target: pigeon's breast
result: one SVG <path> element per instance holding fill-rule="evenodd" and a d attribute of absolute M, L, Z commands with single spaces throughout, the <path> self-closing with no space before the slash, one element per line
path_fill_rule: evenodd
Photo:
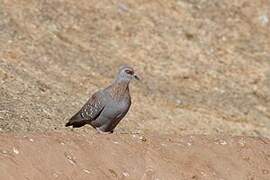
<path fill-rule="evenodd" d="M 125 99 L 127 100 L 124 100 L 118 103 L 118 108 L 119 112 L 127 112 L 129 110 L 130 104 L 131 104 L 130 99 Z"/>
<path fill-rule="evenodd" d="M 119 117 L 125 114 L 126 114 L 129 109 L 131 103 L 129 99 L 125 99 L 125 100 L 118 101 L 114 101 L 109 104 L 106 106 L 106 110 L 104 115 L 108 117 L 110 117 L 110 119 L 118 118 Z"/>

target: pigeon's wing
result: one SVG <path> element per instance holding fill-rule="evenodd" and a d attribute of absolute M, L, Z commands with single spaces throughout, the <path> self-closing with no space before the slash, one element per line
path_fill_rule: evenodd
<path fill-rule="evenodd" d="M 100 91 L 96 93 L 85 103 L 85 105 L 81 108 L 80 112 L 80 116 L 85 120 L 89 120 L 91 121 L 96 119 L 100 114 L 104 108 L 105 106 L 103 99 L 102 93 Z"/>
<path fill-rule="evenodd" d="M 81 109 L 81 110 L 74 115 L 66 124 L 65 126 L 67 127 L 68 126 L 79 127 L 83 126 L 88 123 L 87 122 L 95 120 L 100 114 L 104 108 L 105 106 L 105 105 L 102 92 L 100 91 L 98 91 L 89 99 Z"/>

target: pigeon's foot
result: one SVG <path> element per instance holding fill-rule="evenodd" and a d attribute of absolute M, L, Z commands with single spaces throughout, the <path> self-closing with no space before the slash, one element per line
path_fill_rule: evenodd
<path fill-rule="evenodd" d="M 105 132 L 100 129 L 101 128 L 96 128 L 97 132 L 100 134 L 110 134 L 114 131 L 111 131 Z"/>

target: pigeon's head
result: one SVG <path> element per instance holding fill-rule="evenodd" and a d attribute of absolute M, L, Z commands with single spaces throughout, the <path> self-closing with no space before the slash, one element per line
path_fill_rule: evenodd
<path fill-rule="evenodd" d="M 119 71 L 117 77 L 117 81 L 123 81 L 128 82 L 132 80 L 133 79 L 135 79 L 140 80 L 138 76 L 135 73 L 133 68 L 127 65 L 122 65 L 119 69 Z"/>

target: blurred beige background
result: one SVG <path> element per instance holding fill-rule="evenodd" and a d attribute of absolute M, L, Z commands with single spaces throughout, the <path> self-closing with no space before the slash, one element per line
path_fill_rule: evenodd
<path fill-rule="evenodd" d="M 66 131 L 64 124 L 69 117 L 78 110 L 93 92 L 108 85 L 113 79 L 119 65 L 126 63 L 133 65 L 143 79 L 142 83 L 136 82 L 132 83 L 133 104 L 128 115 L 117 128 L 117 132 L 157 132 L 163 134 L 202 134 L 261 135 L 270 137 L 270 21 L 270 3 L 265 0 L 250 1 L 246 0 L 216 0 L 212 1 L 186 0 L 161 0 L 157 1 L 139 0 L 115 1 L 82 0 L 78 2 L 74 0 L 49 1 L 41 0 L 1 0 L 0 5 L 0 128 L 1 132 L 27 132 Z M 85 127 L 77 131 L 92 131 L 91 127 Z"/>

